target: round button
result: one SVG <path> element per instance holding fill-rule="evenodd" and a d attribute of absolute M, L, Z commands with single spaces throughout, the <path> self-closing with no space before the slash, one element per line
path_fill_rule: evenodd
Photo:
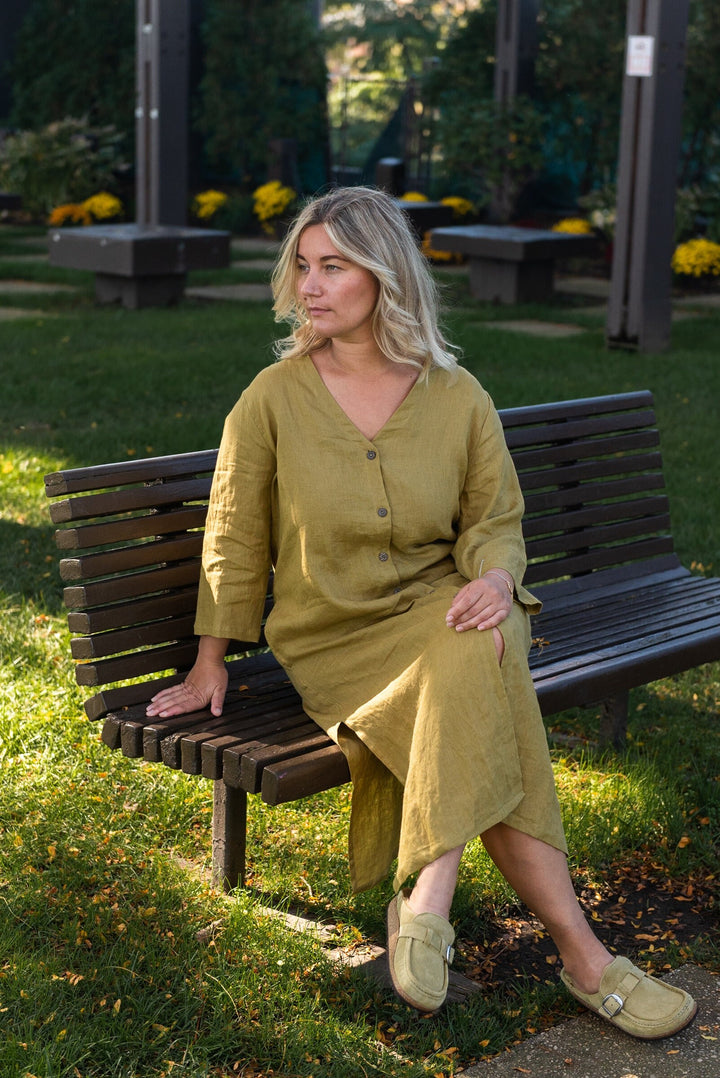
<path fill-rule="evenodd" d="M 372 450 L 368 450 L 366 456 L 367 454 L 367 459 L 372 460 L 373 460 L 377 457 L 376 451 Z"/>
<path fill-rule="evenodd" d="M 383 551 L 379 553 L 378 557 L 381 562 L 385 562 L 389 560 L 389 555 L 388 553 Z"/>
<path fill-rule="evenodd" d="M 379 507 L 377 511 L 377 515 L 382 518 L 386 517 L 388 513 L 387 509 L 383 507 Z"/>

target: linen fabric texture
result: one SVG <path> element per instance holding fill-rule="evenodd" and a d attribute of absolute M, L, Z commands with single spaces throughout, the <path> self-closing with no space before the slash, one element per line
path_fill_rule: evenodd
<path fill-rule="evenodd" d="M 434 369 L 420 378 L 378 434 L 370 441 L 350 421 L 326 387 L 310 358 L 284 360 L 260 372 L 225 421 L 209 506 L 195 631 L 201 635 L 258 641 L 270 567 L 274 568 L 274 604 L 266 625 L 266 639 L 301 696 L 305 711 L 338 743 L 347 756 L 353 784 L 348 856 L 354 890 L 371 888 L 385 876 L 396 857 L 395 890 L 416 870 L 501 821 L 567 852 L 545 733 L 527 662 L 530 639 L 529 616 L 541 606 L 521 584 L 526 555 L 521 530 L 523 500 L 500 420 L 489 396 L 469 372 Z M 517 582 L 512 612 L 500 627 L 506 647 L 499 665 L 491 630 L 456 632 L 444 620 L 457 590 L 493 566 L 506 568 Z"/>

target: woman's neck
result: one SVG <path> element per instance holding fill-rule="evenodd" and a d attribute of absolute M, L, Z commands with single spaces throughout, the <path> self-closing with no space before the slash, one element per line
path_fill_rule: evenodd
<path fill-rule="evenodd" d="M 398 365 L 388 358 L 378 347 L 375 341 L 350 342 L 333 339 L 315 355 L 339 375 L 350 376 L 357 375 L 377 377 L 397 370 Z"/>

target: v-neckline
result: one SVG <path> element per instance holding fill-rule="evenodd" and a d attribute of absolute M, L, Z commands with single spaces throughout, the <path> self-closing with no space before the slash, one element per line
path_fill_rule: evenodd
<path fill-rule="evenodd" d="M 308 355 L 307 359 L 314 375 L 320 383 L 323 390 L 336 410 L 359 437 L 363 438 L 367 443 L 372 444 L 388 427 L 407 403 L 418 385 L 423 378 L 422 372 L 420 372 L 405 395 L 385 421 L 372 437 L 365 435 L 350 417 L 336 398 L 326 383 L 311 357 Z"/>

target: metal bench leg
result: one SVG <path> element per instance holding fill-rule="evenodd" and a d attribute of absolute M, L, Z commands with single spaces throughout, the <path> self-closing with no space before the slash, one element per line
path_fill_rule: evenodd
<path fill-rule="evenodd" d="M 626 739 L 629 698 L 629 692 L 624 692 L 605 699 L 601 703 L 600 740 L 602 744 L 610 743 L 617 748 L 624 748 Z"/>
<path fill-rule="evenodd" d="M 214 780 L 213 799 L 212 851 L 212 875 L 213 885 L 220 886 L 225 890 L 230 890 L 238 885 L 243 886 L 245 881 L 247 795 L 244 790 L 229 786 L 221 779 Z"/>

